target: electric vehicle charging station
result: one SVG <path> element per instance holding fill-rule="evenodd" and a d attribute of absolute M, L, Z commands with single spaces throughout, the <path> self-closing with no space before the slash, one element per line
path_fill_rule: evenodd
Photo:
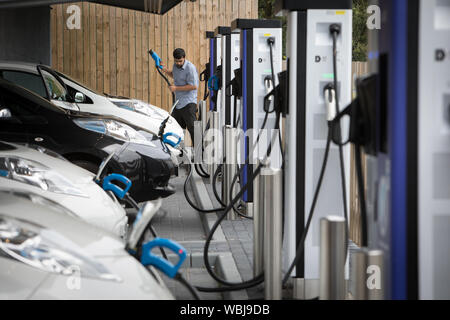
<path fill-rule="evenodd" d="M 221 103 L 221 91 L 219 87 L 219 80 L 215 74 L 219 66 L 221 66 L 221 52 L 222 54 L 221 45 L 222 43 L 220 38 L 215 35 L 215 32 L 211 31 L 206 31 L 206 38 L 209 39 L 209 57 L 210 77 L 208 81 L 209 93 L 209 117 L 210 129 L 211 129 L 208 140 L 211 140 L 212 145 L 207 149 L 211 152 L 206 152 L 206 159 L 208 166 L 208 172 L 212 183 L 213 176 L 217 168 L 217 164 L 215 160 L 220 159 L 219 152 L 220 145 L 219 140 L 216 134 L 213 130 L 220 130 L 220 114 L 214 114 L 221 111 L 220 105 Z M 215 156 L 212 156 L 213 152 Z"/>
<path fill-rule="evenodd" d="M 231 90 L 227 85 L 230 80 L 231 74 L 230 58 L 231 52 L 231 27 L 218 26 L 215 30 L 214 36 L 220 44 L 220 65 L 222 69 L 221 76 L 221 80 L 222 86 L 219 90 L 220 106 L 219 110 L 220 118 L 220 131 L 226 125 L 231 125 L 232 114 L 231 111 Z"/>
<path fill-rule="evenodd" d="M 419 19 L 419 35 L 418 106 L 418 130 L 419 134 L 417 143 L 419 156 L 418 164 L 418 205 L 419 271 L 419 299 L 450 299 L 450 276 L 448 271 L 450 264 L 450 254 L 446 245 L 450 242 L 450 178 L 449 174 L 450 154 L 450 72 L 450 1 L 438 1 L 426 2 L 422 0 L 420 4 Z M 430 110 L 430 105 L 435 107 Z M 433 238 L 428 236 L 434 234 Z"/>
<path fill-rule="evenodd" d="M 237 154 L 236 145 L 237 135 L 234 127 L 237 119 L 237 112 L 238 98 L 232 99 L 232 85 L 231 78 L 233 77 L 234 71 L 240 67 L 240 45 L 239 40 L 240 36 L 238 32 L 231 32 L 231 27 L 218 26 L 215 31 L 215 37 L 220 38 L 221 43 L 222 89 L 221 87 L 220 104 L 220 126 L 219 130 L 223 132 L 223 149 L 225 161 L 222 172 L 222 200 L 225 204 L 229 204 L 229 199 L 231 184 L 236 171 L 235 166 L 237 162 Z M 235 216 L 232 212 L 229 218 L 234 220 Z"/>
<path fill-rule="evenodd" d="M 333 38 L 329 27 L 335 23 L 341 28 L 337 40 L 337 68 L 339 101 L 341 106 L 347 106 L 351 101 L 352 22 L 352 1 L 275 1 L 276 12 L 286 14 L 288 21 L 287 48 L 289 80 L 289 100 L 286 121 L 285 182 L 285 207 L 284 266 L 289 265 L 295 258 L 313 200 L 313 196 L 318 184 L 318 180 L 328 134 L 327 122 L 334 118 L 335 111 L 327 112 L 326 89 L 329 84 L 333 85 L 334 76 L 333 65 Z M 295 290 L 294 294 L 301 298 L 309 299 L 318 296 L 319 286 L 319 251 L 320 219 L 330 215 L 343 216 L 344 203 L 348 208 L 348 196 L 343 201 L 340 170 L 340 157 L 338 148 L 334 146 L 329 150 L 328 169 L 323 178 L 322 189 L 305 243 L 303 252 L 295 266 L 294 281 Z M 350 150 L 347 145 L 343 150 L 343 159 L 345 171 L 345 180 L 349 182 L 350 164 Z M 342 124 L 342 132 L 348 132 L 348 126 Z M 349 195 L 349 184 L 344 189 Z M 327 107 L 335 108 L 335 102 Z M 336 92 L 331 92 L 334 98 Z"/>
<path fill-rule="evenodd" d="M 230 81 L 234 80 L 237 75 L 236 74 L 237 70 L 241 68 L 240 51 L 240 32 L 232 32 L 230 36 L 231 40 L 231 46 L 229 62 L 231 72 Z M 236 96 L 231 100 L 230 109 L 231 107 L 231 113 L 232 125 L 236 127 L 240 114 L 240 97 Z M 232 87 L 238 85 L 235 81 L 235 84 L 231 84 L 231 94 L 233 94 L 234 88 Z"/>
<path fill-rule="evenodd" d="M 240 178 L 241 187 L 246 185 L 248 181 L 252 181 L 255 159 L 265 154 L 268 144 L 265 139 L 271 135 L 262 133 L 263 139 L 260 140 L 256 153 L 252 151 L 266 114 L 263 107 L 264 103 L 264 98 L 275 85 L 271 83 L 272 73 L 269 39 L 273 41 L 273 74 L 281 73 L 282 55 L 282 35 L 281 22 L 277 20 L 236 19 L 232 22 L 231 30 L 240 32 L 240 54 L 242 77 L 242 99 L 240 111 L 241 119 L 239 127 L 243 132 L 238 152 L 240 156 L 239 163 L 245 167 Z M 253 213 L 253 187 L 251 183 L 243 196 L 243 202 L 246 214 L 252 217 Z M 270 159 L 270 165 L 275 168 L 281 168 L 280 147 L 278 140 L 272 146 L 272 153 Z M 268 114 L 266 128 L 270 133 L 275 126 L 275 114 Z"/>
<path fill-rule="evenodd" d="M 450 299 L 450 277 L 448 272 L 450 257 L 448 249 L 450 220 L 450 181 L 448 166 L 450 162 L 450 128 L 448 115 L 450 102 L 450 77 L 448 72 L 450 64 L 450 1 L 411 1 L 372 1 L 371 4 L 378 5 L 387 19 L 381 30 L 369 30 L 369 58 L 370 72 L 378 77 L 378 90 L 373 90 L 378 99 L 373 111 L 377 118 L 371 126 L 375 127 L 376 148 L 367 160 L 367 236 L 369 249 L 380 249 L 384 253 L 382 280 L 385 299 Z"/>
<path fill-rule="evenodd" d="M 239 32 L 232 32 L 231 27 L 219 26 L 215 29 L 214 37 L 220 39 L 221 56 L 222 76 L 222 85 L 221 92 L 225 92 L 220 96 L 221 105 L 224 106 L 220 111 L 221 122 L 222 126 L 227 125 L 234 126 L 234 121 L 237 117 L 238 110 L 238 106 L 235 107 L 235 102 L 232 98 L 232 85 L 230 82 L 234 76 L 234 71 L 240 68 L 240 36 Z"/>
<path fill-rule="evenodd" d="M 221 65 L 221 43 L 220 39 L 216 36 L 214 31 L 206 31 L 206 38 L 209 39 L 209 47 L 210 79 L 216 73 L 217 67 Z M 215 98 L 215 93 L 210 89 L 210 96 L 209 111 L 217 111 L 217 105 L 220 101 L 219 96 Z M 216 103 L 212 100 L 216 99 Z"/>

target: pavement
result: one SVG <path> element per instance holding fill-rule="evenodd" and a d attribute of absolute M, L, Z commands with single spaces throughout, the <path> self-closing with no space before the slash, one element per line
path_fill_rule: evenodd
<path fill-rule="evenodd" d="M 188 256 L 180 271 L 188 282 L 195 286 L 210 288 L 218 288 L 219 284 L 213 279 L 204 266 L 203 253 L 207 236 L 212 226 L 218 217 L 218 213 L 201 213 L 192 208 L 186 200 L 183 190 L 186 174 L 185 170 L 180 170 L 179 177 L 173 178 L 170 183 L 176 188 L 176 193 L 164 199 L 160 210 L 152 221 L 154 227 L 159 237 L 168 238 L 176 241 L 187 249 Z M 224 220 L 215 233 L 209 249 L 209 260 L 215 271 L 220 277 L 229 282 L 237 283 L 253 279 L 252 248 L 253 244 L 252 240 L 253 228 L 252 220 L 245 219 L 240 217 L 236 220 Z M 195 174 L 187 185 L 188 195 L 197 206 L 206 209 L 216 208 L 220 207 L 213 194 L 209 179 L 203 179 Z M 230 292 L 199 292 L 200 298 L 208 300 L 244 300 L 263 299 L 264 293 L 262 285 L 250 289 Z M 181 284 L 163 275 L 163 279 L 176 298 L 184 300 L 193 300 L 192 294 Z M 172 262 L 178 261 L 176 255 L 167 253 Z M 151 240 L 152 236 L 148 231 L 147 240 Z"/>

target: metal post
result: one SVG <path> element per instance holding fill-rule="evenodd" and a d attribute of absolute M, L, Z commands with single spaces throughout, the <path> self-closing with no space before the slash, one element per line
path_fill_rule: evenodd
<path fill-rule="evenodd" d="M 367 296 L 369 300 L 383 300 L 385 296 L 384 285 L 385 285 L 384 278 L 384 258 L 383 251 L 379 250 L 371 250 L 367 252 L 367 274 L 368 278 L 366 282 L 366 286 L 368 291 Z"/>
<path fill-rule="evenodd" d="M 200 163 L 201 165 L 203 158 L 203 152 L 202 125 L 201 121 L 194 121 L 194 134 L 195 138 L 194 139 L 195 143 L 193 147 L 194 157 L 194 163 Z"/>
<path fill-rule="evenodd" d="M 229 189 L 227 185 L 227 176 L 226 178 L 227 170 L 227 164 L 230 160 L 231 162 L 231 157 L 229 154 L 230 150 L 227 148 L 228 142 L 226 141 L 231 141 L 231 127 L 227 125 L 223 126 L 223 142 L 224 158 L 224 162 L 222 168 L 222 178 L 223 176 L 221 187 L 221 197 L 222 201 L 225 205 L 226 204 L 230 203 L 228 201 L 229 197 L 228 195 Z"/>
<path fill-rule="evenodd" d="M 224 127 L 224 141 L 225 157 L 226 161 L 224 164 L 223 169 L 222 198 L 223 202 L 228 205 L 231 201 L 230 196 L 231 182 L 232 184 L 233 179 L 237 172 L 236 165 L 237 167 L 237 153 L 238 135 L 237 137 L 238 130 L 228 125 Z M 236 213 L 232 209 L 228 214 L 227 219 L 232 220 L 237 219 Z M 238 188 L 235 188 L 235 190 L 233 193 L 233 197 L 237 192 Z"/>
<path fill-rule="evenodd" d="M 363 248 L 352 253 L 350 262 L 351 270 L 350 274 L 351 278 L 351 287 L 350 291 L 352 295 L 352 300 L 384 300 L 384 290 L 383 288 L 384 284 L 383 271 L 384 273 L 383 252 L 380 250 L 370 250 Z"/>
<path fill-rule="evenodd" d="M 207 131 L 212 129 L 212 123 L 213 121 L 212 112 L 208 112 L 208 121 L 210 125 L 209 129 L 204 131 L 203 134 L 204 142 L 204 150 L 206 150 L 206 152 L 204 152 L 204 160 L 206 164 L 206 169 L 208 174 L 211 176 L 212 166 L 212 159 L 211 148 L 213 141 L 211 140 L 210 131 Z"/>
<path fill-rule="evenodd" d="M 344 217 L 331 216 L 320 219 L 320 300 L 345 300 L 345 289 L 345 221 Z"/>
<path fill-rule="evenodd" d="M 261 172 L 261 178 L 264 190 L 264 266 L 265 288 L 265 300 L 282 300 L 282 274 L 281 269 L 282 257 L 282 173 L 281 169 L 275 169 L 265 166 Z"/>
<path fill-rule="evenodd" d="M 353 300 L 367 300 L 366 281 L 366 276 L 367 264 L 365 250 L 363 249 L 359 249 L 352 252 L 350 256 L 350 292 Z"/>
<path fill-rule="evenodd" d="M 202 133 L 203 135 L 206 129 L 207 123 L 207 105 L 206 101 L 202 100 L 199 104 L 200 114 L 202 116 L 200 116 L 202 124 Z"/>
<path fill-rule="evenodd" d="M 201 123 L 200 128 L 201 128 L 200 132 L 201 134 L 200 138 L 201 142 L 201 163 L 205 162 L 208 159 L 205 159 L 203 151 L 205 146 L 204 141 L 204 137 L 206 129 L 208 119 L 207 110 L 207 104 L 205 100 L 201 100 L 198 105 L 200 122 Z M 197 141 L 199 137 L 195 136 L 195 141 Z M 195 158 L 198 159 L 198 157 Z"/>
<path fill-rule="evenodd" d="M 211 128 L 213 131 L 212 152 L 210 160 L 210 169 L 211 167 L 210 176 L 210 182 L 212 185 L 214 175 L 217 169 L 218 165 L 222 159 L 221 158 L 219 140 L 219 135 L 221 134 L 219 130 L 219 112 L 215 111 L 211 111 L 213 112 L 210 112 L 210 118 Z"/>
<path fill-rule="evenodd" d="M 254 277 L 258 276 L 263 273 L 264 261 L 264 257 L 263 253 L 264 245 L 264 186 L 260 175 L 255 177 L 253 188 L 253 269 Z M 260 162 L 261 161 L 257 160 L 255 167 L 259 166 Z"/>

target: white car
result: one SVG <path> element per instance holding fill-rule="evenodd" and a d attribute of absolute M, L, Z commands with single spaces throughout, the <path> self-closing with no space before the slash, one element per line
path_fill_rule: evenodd
<path fill-rule="evenodd" d="M 61 206 L 36 194 L 4 190 L 0 189 L 0 299 L 114 299 L 174 299 L 155 269 L 151 266 L 148 271 L 140 262 L 125 251 L 123 242 L 109 233 L 70 216 Z"/>
<path fill-rule="evenodd" d="M 173 133 L 180 137 L 182 142 L 184 139 L 184 131 L 178 123 L 167 111 L 139 100 L 107 97 L 90 89 L 67 76 L 47 66 L 23 62 L 0 61 L 0 77 L 26 88 L 38 94 L 44 98 L 61 107 L 72 110 L 86 112 L 99 115 L 105 115 L 117 118 L 117 120 L 154 135 L 158 135 L 162 122 L 167 119 L 165 123 L 165 133 Z M 48 86 L 52 87 L 53 92 L 57 92 L 58 86 L 61 86 L 61 92 L 64 91 L 62 86 L 67 86 L 69 93 L 75 100 L 71 101 L 62 95 L 49 97 L 44 85 L 45 82 Z M 180 156 L 180 151 L 171 147 L 169 148 L 177 156 Z M 59 78 L 65 83 L 61 84 Z M 176 142 L 174 138 L 169 138 L 173 141 Z"/>
<path fill-rule="evenodd" d="M 126 212 L 114 196 L 111 196 L 95 183 L 93 174 L 73 164 L 54 153 L 39 146 L 34 146 L 34 149 L 20 145 L 0 142 L 0 186 L 6 188 L 19 188 L 45 197 L 54 201 L 71 210 L 76 215 L 87 222 L 102 228 L 123 238 L 126 236 L 128 223 Z"/>

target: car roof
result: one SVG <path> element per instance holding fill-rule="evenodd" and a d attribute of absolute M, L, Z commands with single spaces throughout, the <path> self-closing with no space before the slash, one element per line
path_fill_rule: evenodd
<path fill-rule="evenodd" d="M 36 74 L 38 74 L 37 66 L 41 65 L 45 66 L 44 65 L 39 63 L 34 63 L 19 61 L 12 61 L 0 60 L 0 69 L 4 69 L 17 70 L 29 72 Z"/>

